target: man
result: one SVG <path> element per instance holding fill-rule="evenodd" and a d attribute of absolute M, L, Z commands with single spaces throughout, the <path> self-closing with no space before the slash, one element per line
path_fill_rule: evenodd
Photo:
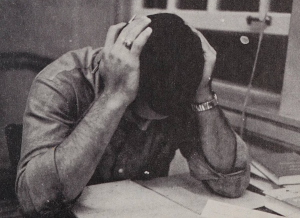
<path fill-rule="evenodd" d="M 67 53 L 44 69 L 35 79 L 30 92 L 24 117 L 24 127 L 21 159 L 19 165 L 16 186 L 18 197 L 24 212 L 30 216 L 41 215 L 54 215 L 71 206 L 86 185 L 126 179 L 148 179 L 161 176 L 167 176 L 170 163 L 178 147 L 187 160 L 192 174 L 196 179 L 205 181 L 213 191 L 228 197 L 239 197 L 243 192 L 249 183 L 249 172 L 248 153 L 246 145 L 231 129 L 217 104 L 215 95 L 210 88 L 210 79 L 217 54 L 201 33 L 185 24 L 181 18 L 170 14 L 159 14 L 146 17 L 138 17 L 128 24 L 122 23 L 112 26 L 108 32 L 104 48 L 96 50 L 87 48 Z"/>

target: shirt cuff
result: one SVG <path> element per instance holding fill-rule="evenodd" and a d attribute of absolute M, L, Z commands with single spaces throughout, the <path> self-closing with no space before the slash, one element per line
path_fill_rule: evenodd
<path fill-rule="evenodd" d="M 218 172 L 210 167 L 206 161 L 203 155 L 195 151 L 191 154 L 188 160 L 191 175 L 195 178 L 200 181 L 205 181 L 210 187 L 213 191 L 221 195 L 228 197 L 237 197 L 242 195 L 242 194 L 249 185 L 250 175 L 249 156 L 248 149 L 244 141 L 235 133 L 237 146 L 236 149 L 236 157 L 234 165 L 231 173 L 225 174 Z"/>
<path fill-rule="evenodd" d="M 233 172 L 226 174 L 221 173 L 216 171 L 208 165 L 204 159 L 204 157 L 196 152 L 194 152 L 190 157 L 188 161 L 191 174 L 191 175 L 199 180 L 217 180 L 222 178 L 223 179 L 231 177 L 239 177 L 243 176 L 246 170 L 246 168 L 237 170 Z"/>

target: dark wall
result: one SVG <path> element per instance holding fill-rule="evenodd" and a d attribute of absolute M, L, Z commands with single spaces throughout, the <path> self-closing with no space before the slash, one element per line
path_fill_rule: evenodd
<path fill-rule="evenodd" d="M 62 54 L 70 50 L 80 48 L 86 46 L 98 47 L 103 45 L 107 31 L 110 25 L 114 23 L 117 19 L 116 8 L 116 0 L 14 0 L 1 0 L 0 5 L 0 53 L 7 52 L 5 53 L 27 52 L 54 59 L 58 57 Z M 6 70 L 2 69 L 0 72 L 0 154 L 0 168 L 6 168 L 10 167 L 4 133 L 4 127 L 9 123 L 21 123 L 29 88 L 36 73 L 31 70 Z"/>
<path fill-rule="evenodd" d="M 96 46 L 103 45 L 108 27 L 115 21 L 115 0 L 25 0 L 1 0 L 0 7 L 0 40 L 1 38 L 0 48 L 1 52 L 6 51 L 28 51 L 37 53 L 46 56 L 55 57 L 69 50 L 89 45 Z"/>

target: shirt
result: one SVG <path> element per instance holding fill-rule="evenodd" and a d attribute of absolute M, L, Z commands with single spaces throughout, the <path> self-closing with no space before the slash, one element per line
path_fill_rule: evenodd
<path fill-rule="evenodd" d="M 23 211 L 28 214 L 41 213 L 52 213 L 73 203 L 65 202 L 62 195 L 60 182 L 55 162 L 55 148 L 61 144 L 72 131 L 103 89 L 103 85 L 98 82 L 97 74 L 92 72 L 96 64 L 96 58 L 101 49 L 94 49 L 88 47 L 78 50 L 69 52 L 52 63 L 39 73 L 33 82 L 28 99 L 23 121 L 24 129 L 21 156 L 19 164 L 16 185 L 17 194 Z M 178 148 L 188 162 L 191 174 L 200 181 L 206 181 L 213 191 L 225 196 L 232 197 L 240 196 L 249 184 L 249 168 L 247 145 L 236 134 L 236 158 L 231 174 L 224 175 L 214 170 L 207 162 L 198 144 L 199 138 L 197 131 L 197 120 L 188 109 L 179 116 L 171 116 L 164 120 L 152 121 L 146 132 L 137 128 L 136 124 L 128 121 L 123 116 L 93 175 L 88 184 L 93 184 L 128 179 L 148 179 L 168 175 L 169 166 Z M 37 194 L 36 189 L 42 185 L 45 193 L 49 192 L 47 197 Z M 36 164 L 28 170 L 28 164 L 37 160 L 42 157 L 43 165 Z M 38 174 L 40 179 L 35 179 Z"/>

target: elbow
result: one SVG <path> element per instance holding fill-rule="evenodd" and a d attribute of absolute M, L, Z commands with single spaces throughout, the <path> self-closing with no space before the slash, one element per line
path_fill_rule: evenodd
<path fill-rule="evenodd" d="M 16 187 L 15 187 L 18 200 L 18 201 L 20 205 L 20 210 L 22 214 L 26 217 L 34 217 L 34 215 L 37 215 L 36 212 L 35 208 L 33 204 L 32 200 L 30 196 L 30 191 L 29 187 L 26 182 L 24 178 L 25 178 L 25 171 L 21 173 L 19 171 L 18 173 L 16 183 Z"/>
<path fill-rule="evenodd" d="M 41 194 L 35 192 L 36 189 L 43 189 L 42 185 L 40 186 L 36 186 L 32 191 L 32 187 L 23 180 L 25 179 L 19 178 L 17 185 L 17 189 L 16 191 L 20 205 L 20 210 L 24 217 L 67 217 L 64 215 L 71 213 L 70 209 L 75 202 L 65 200 L 60 192 L 47 193 Z"/>
<path fill-rule="evenodd" d="M 57 217 L 57 214 L 65 213 L 71 206 L 70 202 L 65 199 L 61 190 L 61 185 L 54 172 L 51 172 L 51 169 L 43 170 L 39 169 L 36 164 L 35 160 L 31 160 L 24 168 L 19 170 L 16 183 L 16 191 L 21 208 L 21 212 L 27 217 L 42 217 L 44 216 Z"/>
<path fill-rule="evenodd" d="M 65 202 L 63 197 L 61 193 L 56 191 L 46 192 L 48 191 L 44 190 L 43 183 L 39 184 L 33 184 L 29 182 L 26 178 L 26 170 L 18 178 L 16 184 L 16 192 L 20 206 L 21 213 L 26 217 L 56 217 L 56 215 L 62 213 L 68 209 L 70 205 Z"/>
<path fill-rule="evenodd" d="M 244 194 L 246 190 L 249 185 L 250 179 L 250 171 L 248 168 L 240 175 L 238 175 L 230 177 L 221 178 L 217 180 L 207 180 L 206 183 L 210 188 L 212 191 L 222 196 L 230 198 L 236 198 L 240 197 Z"/>

